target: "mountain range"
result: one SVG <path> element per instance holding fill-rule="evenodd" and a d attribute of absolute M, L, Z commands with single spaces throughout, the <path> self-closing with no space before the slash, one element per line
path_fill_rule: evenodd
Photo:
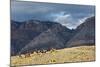
<path fill-rule="evenodd" d="M 91 17 L 89 18 L 88 18 L 81 24 L 75 29 L 70 29 L 60 24 L 60 23 L 49 21 L 32 20 L 30 20 L 22 22 L 15 21 L 11 20 L 11 55 L 14 55 L 21 54 L 34 51 L 39 50 L 46 49 L 44 50 L 49 50 L 53 48 L 57 49 L 61 49 L 69 47 L 79 46 L 86 45 L 95 45 L 95 17 Z"/>

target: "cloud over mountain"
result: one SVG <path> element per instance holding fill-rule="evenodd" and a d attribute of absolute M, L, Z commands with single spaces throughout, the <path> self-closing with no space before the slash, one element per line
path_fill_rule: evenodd
<path fill-rule="evenodd" d="M 53 21 L 57 22 L 63 25 L 64 26 L 65 26 L 71 29 L 74 29 L 79 25 L 84 22 L 84 19 L 85 21 L 87 17 L 77 19 L 72 16 L 72 15 L 67 13 L 63 11 L 58 13 L 53 13 L 49 15 L 55 19 Z"/>
<path fill-rule="evenodd" d="M 94 9 L 96 7 L 87 5 L 82 6 L 84 5 L 79 5 L 65 4 L 48 3 L 33 2 L 18 1 L 11 1 L 11 19 L 13 20 L 20 21 L 24 21 L 32 19 L 36 19 L 44 21 L 49 21 L 47 20 L 52 21 L 56 18 L 55 17 L 51 17 L 51 14 L 56 15 L 57 15 L 62 18 L 62 17 L 66 17 L 67 14 L 71 16 L 68 17 L 66 18 L 70 20 L 67 21 L 72 20 L 73 20 L 73 18 L 77 19 L 78 21 L 78 19 L 86 17 L 92 14 L 94 14 L 95 10 L 94 12 Z M 68 18 L 70 17 L 70 19 Z"/>

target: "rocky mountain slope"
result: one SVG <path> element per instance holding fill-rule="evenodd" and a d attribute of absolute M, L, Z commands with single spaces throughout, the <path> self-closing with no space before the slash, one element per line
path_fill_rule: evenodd
<path fill-rule="evenodd" d="M 20 52 L 27 52 L 27 49 L 29 52 L 32 48 L 32 50 L 37 49 L 39 50 L 41 46 L 42 48 L 40 49 L 45 49 L 43 48 L 48 49 L 56 47 L 54 48 L 60 48 L 64 47 L 64 43 L 70 39 L 73 33 L 71 33 L 75 31 L 73 29 L 73 31 L 65 27 L 58 23 L 54 22 L 46 21 L 30 20 L 29 21 L 21 22 L 11 21 L 11 48 L 12 54 L 10 55 L 15 55 L 19 53 Z"/>
<path fill-rule="evenodd" d="M 78 26 L 76 30 L 78 31 L 76 35 L 75 34 L 73 38 L 70 38 L 72 39 L 68 41 L 66 45 L 66 47 L 80 46 L 85 45 L 94 45 L 95 43 L 95 17 L 93 17 L 86 19 L 85 22 Z"/>
<path fill-rule="evenodd" d="M 61 24 L 55 22 L 47 21 L 31 20 L 23 22 L 11 21 L 11 55 L 16 55 L 20 53 L 24 53 L 31 52 L 37 50 L 41 50 L 43 49 L 50 50 L 51 48 L 60 49 L 68 47 L 78 46 L 85 45 L 90 45 L 95 44 L 95 17 L 89 17 L 91 18 L 87 18 L 85 22 L 84 22 L 80 25 L 75 30 L 71 30 L 66 27 L 61 25 Z"/>
<path fill-rule="evenodd" d="M 40 35 L 36 37 L 28 44 L 19 52 L 22 53 L 30 52 L 37 49 L 37 50 L 41 50 L 44 49 L 49 50 L 53 48 L 58 49 L 64 48 L 66 46 L 64 45 L 73 35 L 73 33 L 71 33 L 75 31 L 72 31 L 71 30 L 65 27 L 60 24 L 54 24 L 56 25 L 52 25 L 52 27 L 48 29 L 48 30 L 41 33 Z"/>

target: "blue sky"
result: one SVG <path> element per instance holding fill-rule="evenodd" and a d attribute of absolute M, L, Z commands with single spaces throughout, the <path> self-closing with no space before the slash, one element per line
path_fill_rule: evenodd
<path fill-rule="evenodd" d="M 22 1 L 24 2 L 18 1 L 12 1 L 11 4 L 11 19 L 17 21 L 24 21 L 32 19 L 40 20 L 45 21 L 49 21 L 47 20 L 52 21 L 54 21 L 59 23 L 71 29 L 74 28 L 75 28 L 84 21 L 87 17 L 94 16 L 95 14 L 95 6 L 83 5 L 77 5 L 67 4 L 63 4 L 47 3 L 32 2 L 28 2 Z"/>

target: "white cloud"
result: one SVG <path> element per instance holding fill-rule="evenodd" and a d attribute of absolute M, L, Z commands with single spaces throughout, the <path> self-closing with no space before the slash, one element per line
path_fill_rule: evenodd
<path fill-rule="evenodd" d="M 54 21 L 59 23 L 63 25 L 64 26 L 65 26 L 70 29 L 73 29 L 78 28 L 76 27 L 85 21 L 87 17 L 86 17 L 79 19 L 80 18 L 77 19 L 70 14 L 68 14 L 65 12 L 59 12 L 61 13 L 52 14 L 50 15 L 54 17 Z"/>

